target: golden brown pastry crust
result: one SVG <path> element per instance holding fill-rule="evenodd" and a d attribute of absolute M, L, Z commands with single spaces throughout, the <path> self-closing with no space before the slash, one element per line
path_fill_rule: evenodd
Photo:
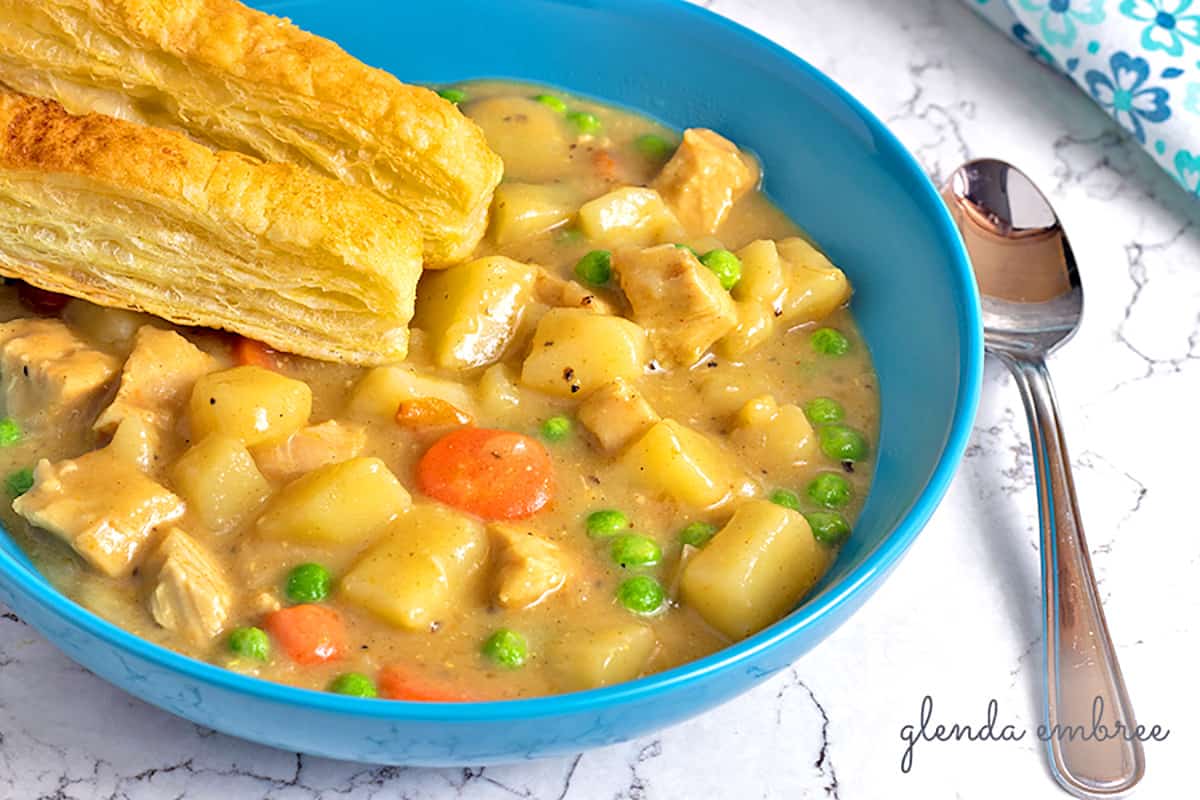
<path fill-rule="evenodd" d="M 229 329 L 293 353 L 359 364 L 381 364 L 403 359 L 421 264 L 419 230 L 380 196 L 287 164 L 265 164 L 241 154 L 212 151 L 182 135 L 98 115 L 72 116 L 56 103 L 0 90 L 0 274 L 104 305 L 142 310 L 178 323 Z"/>
<path fill-rule="evenodd" d="M 329 41 L 302 31 L 288 21 L 248 8 L 235 0 L 0 0 L 0 81 L 22 92 L 58 100 L 73 112 L 97 111 L 180 129 L 205 142 L 272 161 L 296 163 L 376 190 L 417 217 L 424 235 L 427 261 L 436 266 L 467 258 L 485 231 L 491 194 L 502 175 L 502 164 L 476 125 L 432 91 L 402 83 L 388 73 L 366 66 Z"/>

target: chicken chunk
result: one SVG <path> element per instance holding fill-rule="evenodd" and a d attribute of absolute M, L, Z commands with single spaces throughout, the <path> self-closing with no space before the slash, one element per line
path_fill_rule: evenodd
<path fill-rule="evenodd" d="M 200 377 L 217 369 L 216 360 L 177 333 L 144 324 L 136 333 L 133 349 L 122 370 L 120 382 L 115 399 L 100 415 L 93 427 L 99 433 L 110 434 L 129 416 L 145 412 L 160 426 L 167 427 L 175 412 L 189 397 L 193 386 Z"/>
<path fill-rule="evenodd" d="M 366 431 L 362 426 L 352 423 L 331 420 L 320 424 L 307 426 L 281 441 L 257 446 L 250 450 L 258 467 L 266 477 L 277 480 L 286 479 L 310 472 L 320 467 L 342 462 L 358 456 L 366 445 Z"/>
<path fill-rule="evenodd" d="M 581 308 L 599 314 L 614 314 L 613 305 L 594 292 L 574 281 L 562 278 L 543 268 L 539 268 L 534 289 L 535 300 L 545 305 L 556 308 Z"/>
<path fill-rule="evenodd" d="M 102 394 L 116 373 L 119 362 L 112 356 L 89 346 L 59 320 L 23 318 L 0 324 L 0 378 L 3 382 L 7 414 L 31 426 L 61 422 L 73 414 L 83 411 Z"/>
<path fill-rule="evenodd" d="M 706 129 L 689 129 L 684 133 L 681 145 L 652 184 L 685 227 L 695 235 L 713 234 L 724 221 L 735 203 L 758 184 L 759 169 L 754 161 L 739 151 L 736 145 L 713 131 Z"/>
<path fill-rule="evenodd" d="M 147 601 L 153 618 L 163 627 L 180 634 L 196 645 L 204 645 L 220 634 L 233 606 L 234 591 L 221 565 L 205 547 L 180 529 L 174 528 L 169 531 L 148 561 L 148 572 L 154 583 Z"/>
<path fill-rule="evenodd" d="M 554 543 L 541 537 L 521 525 L 510 523 L 493 523 L 489 527 L 498 566 L 494 579 L 495 598 L 498 605 L 511 609 L 525 609 L 536 605 L 562 588 L 570 577 L 572 570 L 566 554 Z"/>
<path fill-rule="evenodd" d="M 182 516 L 186 507 L 180 498 L 141 472 L 130 469 L 127 462 L 105 449 L 53 464 L 43 459 L 35 469 L 33 487 L 14 501 L 13 509 L 31 523 L 63 539 L 91 565 L 110 577 L 125 577 L 138 563 L 157 528 Z"/>
<path fill-rule="evenodd" d="M 606 451 L 617 451 L 646 432 L 660 417 L 641 394 L 632 385 L 621 379 L 617 379 L 597 392 L 582 403 L 578 411 L 578 419 L 598 440 Z"/>
<path fill-rule="evenodd" d="M 702 265 L 692 253 L 668 244 L 642 250 L 622 250 L 614 255 L 614 265 L 621 286 L 633 309 L 633 319 L 647 329 L 657 357 L 667 366 L 689 367 L 708 351 L 716 341 L 734 329 L 738 321 L 735 305 L 715 274 Z"/>

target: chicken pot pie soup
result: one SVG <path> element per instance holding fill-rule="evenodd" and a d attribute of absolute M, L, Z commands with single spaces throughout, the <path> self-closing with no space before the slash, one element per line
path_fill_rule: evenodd
<path fill-rule="evenodd" d="M 0 288 L 0 360 L 6 412 L 0 427 L 0 461 L 6 480 L 5 526 L 50 579 L 75 600 L 140 637 L 229 669 L 297 686 L 369 697 L 440 701 L 521 698 L 604 686 L 680 665 L 756 632 L 787 614 L 822 577 L 848 535 L 869 491 L 878 421 L 878 392 L 867 348 L 848 309 L 851 282 L 759 191 L 761 164 L 717 132 L 695 128 L 680 134 L 625 111 L 528 85 L 477 81 L 440 92 L 480 128 L 506 169 L 491 201 L 487 234 L 466 259 L 425 271 L 418 284 L 407 359 L 379 366 L 320 361 L 275 350 L 255 340 L 46 292 L 16 280 Z"/>

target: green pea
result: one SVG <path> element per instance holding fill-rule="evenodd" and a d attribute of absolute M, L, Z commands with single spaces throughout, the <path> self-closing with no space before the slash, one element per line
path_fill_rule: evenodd
<path fill-rule="evenodd" d="M 354 672 L 341 674 L 329 684 L 328 691 L 339 694 L 359 697 L 372 698 L 377 697 L 377 690 L 373 681 L 363 674 Z"/>
<path fill-rule="evenodd" d="M 714 536 L 718 529 L 716 525 L 700 522 L 693 522 L 682 529 L 679 534 L 679 538 L 682 544 L 697 547 L 702 547 Z"/>
<path fill-rule="evenodd" d="M 783 507 L 798 511 L 801 507 L 800 497 L 795 492 L 785 489 L 776 489 L 769 497 L 770 502 Z"/>
<path fill-rule="evenodd" d="M 700 258 L 700 254 L 692 247 L 686 244 L 677 243 L 673 245 L 675 248 L 685 250 L 689 252 L 698 259 Z"/>
<path fill-rule="evenodd" d="M 805 413 L 812 424 L 821 425 L 840 422 L 844 417 L 844 409 L 838 401 L 825 397 L 818 397 L 809 401 L 804 408 Z"/>
<path fill-rule="evenodd" d="M 258 627 L 241 627 L 232 631 L 227 640 L 230 651 L 239 656 L 265 662 L 269 657 L 270 646 L 267 634 Z"/>
<path fill-rule="evenodd" d="M 595 511 L 589 514 L 586 520 L 586 529 L 589 536 L 596 538 L 606 538 L 614 535 L 630 527 L 630 522 L 625 514 L 618 510 L 607 509 Z"/>
<path fill-rule="evenodd" d="M 575 273 L 583 282 L 595 285 L 605 285 L 611 278 L 611 252 L 607 250 L 593 250 L 579 259 L 575 266 Z"/>
<path fill-rule="evenodd" d="M 832 545 L 839 544 L 849 536 L 851 528 L 846 519 L 840 513 L 829 511 L 808 512 L 804 515 L 809 524 L 815 539 L 823 544 Z"/>
<path fill-rule="evenodd" d="M 726 249 L 713 249 L 698 257 L 702 264 L 717 275 L 723 288 L 730 291 L 741 279 L 742 267 L 740 260 L 736 255 Z"/>
<path fill-rule="evenodd" d="M 460 104 L 468 98 L 468 94 L 464 90 L 455 88 L 444 88 L 437 92 L 442 98 L 456 105 Z"/>
<path fill-rule="evenodd" d="M 610 554 L 613 561 L 622 567 L 633 567 L 654 566 L 662 560 L 662 550 L 656 542 L 648 537 L 636 534 L 623 534 L 614 539 L 610 547 Z"/>
<path fill-rule="evenodd" d="M 829 508 L 841 508 L 848 504 L 853 496 L 853 492 L 849 483 L 842 475 L 832 472 L 823 472 L 818 475 L 808 484 L 807 491 L 808 496 L 817 504 Z"/>
<path fill-rule="evenodd" d="M 811 334 L 810 341 L 812 346 L 815 351 L 824 355 L 835 356 L 845 355 L 850 350 L 850 342 L 842 333 L 832 328 L 819 328 Z"/>
<path fill-rule="evenodd" d="M 18 497 L 29 491 L 32 487 L 34 483 L 33 472 L 32 468 L 27 467 L 11 473 L 7 476 L 5 482 L 6 488 L 10 496 L 14 497 Z"/>
<path fill-rule="evenodd" d="M 546 106 L 556 112 L 565 114 L 567 110 L 567 105 L 562 99 L 554 95 L 548 94 L 539 94 L 533 98 L 538 102 Z"/>
<path fill-rule="evenodd" d="M 865 438 L 861 433 L 849 427 L 839 424 L 822 425 L 818 430 L 818 438 L 822 452 L 831 459 L 844 462 L 852 462 L 862 460 L 866 455 L 869 448 Z"/>
<path fill-rule="evenodd" d="M 580 111 L 573 111 L 566 114 L 567 118 L 576 128 L 582 134 L 595 134 L 601 129 L 601 123 L 598 117 L 591 113 Z"/>
<path fill-rule="evenodd" d="M 551 442 L 559 442 L 565 440 L 570 434 L 573 427 L 572 421 L 567 417 L 562 415 L 558 415 L 545 420 L 541 427 L 541 434 L 544 439 Z"/>
<path fill-rule="evenodd" d="M 616 596 L 621 605 L 633 613 L 644 615 L 652 614 L 659 610 L 665 599 L 665 591 L 657 580 L 649 576 L 637 576 L 624 580 L 618 587 Z"/>
<path fill-rule="evenodd" d="M 641 154 L 650 159 L 658 161 L 666 160 L 674 150 L 674 145 L 660 135 L 649 133 L 637 137 L 634 141 L 634 146 Z"/>
<path fill-rule="evenodd" d="M 286 594 L 289 600 L 298 604 L 321 602 L 327 598 L 330 592 L 331 576 L 328 570 L 324 566 L 314 563 L 305 563 L 294 568 L 289 572 L 286 582 Z"/>
<path fill-rule="evenodd" d="M 525 638 L 520 634 L 510 629 L 498 629 L 485 642 L 482 649 L 484 655 L 502 667 L 513 669 L 523 666 L 527 658 L 527 644 Z"/>
<path fill-rule="evenodd" d="M 23 437 L 23 433 L 21 427 L 16 421 L 9 417 L 0 419 L 0 447 L 7 447 L 17 444 Z"/>

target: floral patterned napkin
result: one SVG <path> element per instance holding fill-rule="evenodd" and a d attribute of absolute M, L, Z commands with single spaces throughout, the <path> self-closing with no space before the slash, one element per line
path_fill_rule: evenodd
<path fill-rule="evenodd" d="M 1145 147 L 1152 157 L 1191 193 L 1200 196 L 1200 0 L 965 0 L 1037 58 L 1067 74 Z"/>

